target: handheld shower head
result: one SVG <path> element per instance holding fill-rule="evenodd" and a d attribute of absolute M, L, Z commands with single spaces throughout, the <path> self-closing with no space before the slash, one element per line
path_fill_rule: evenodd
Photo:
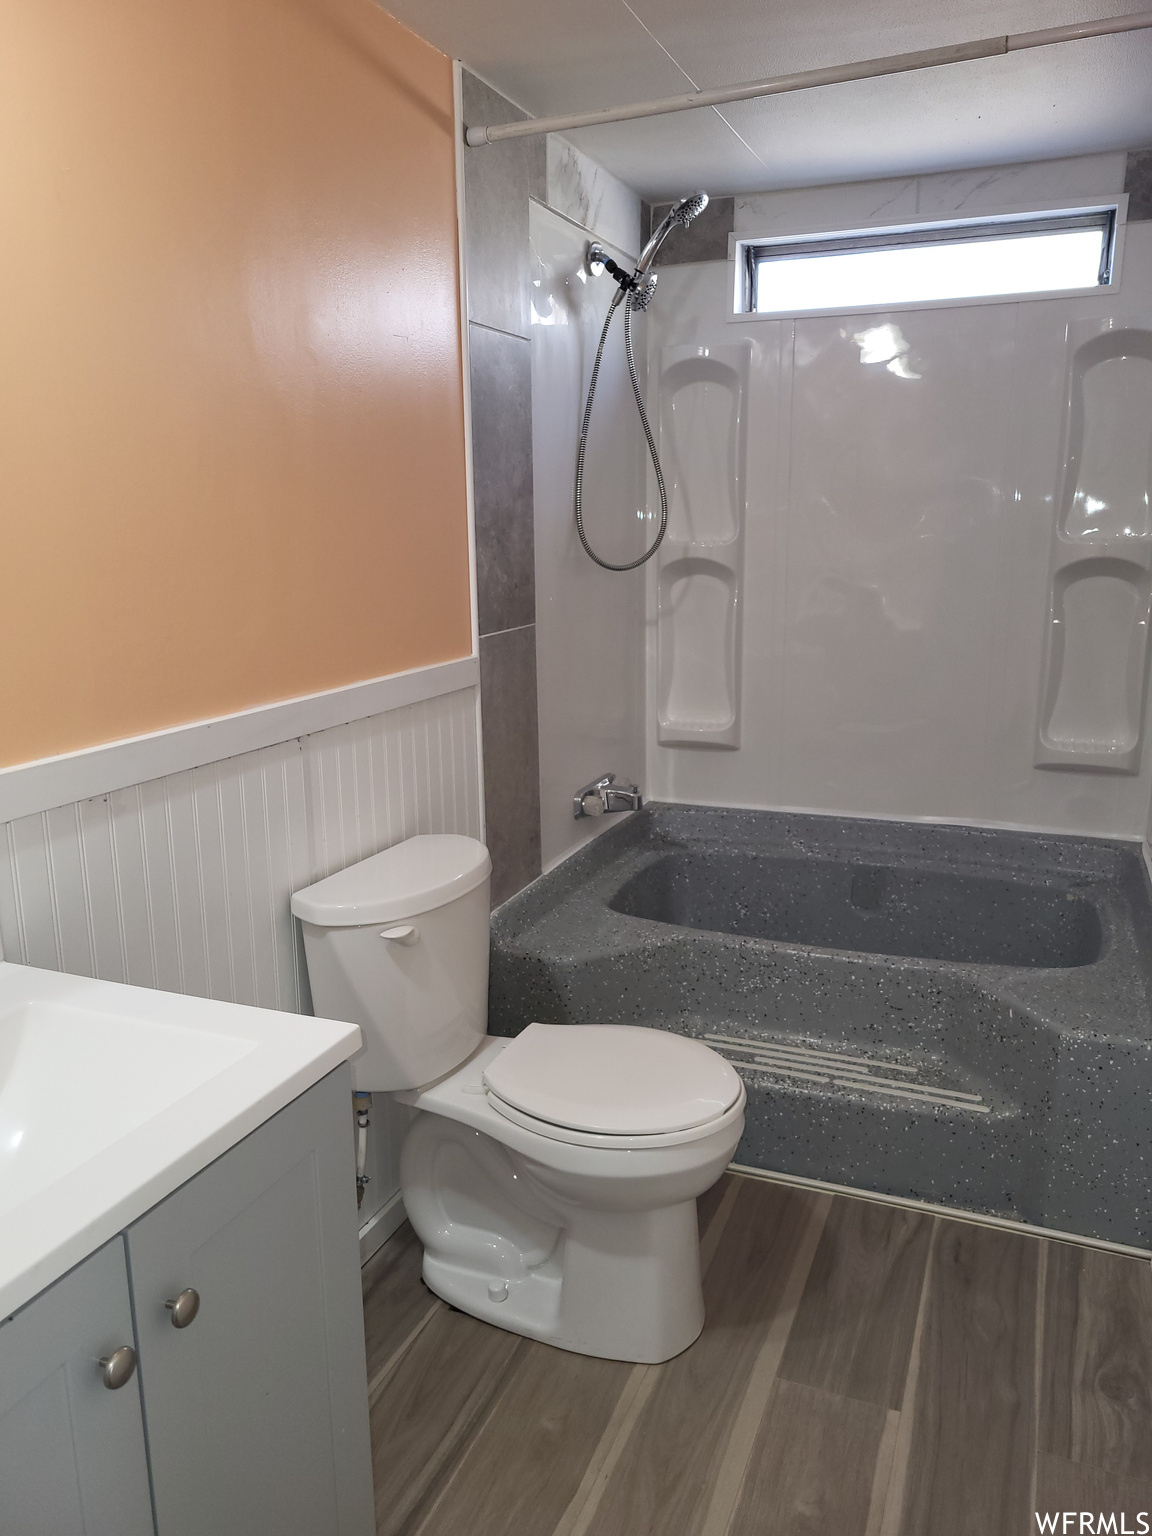
<path fill-rule="evenodd" d="M 704 210 L 709 201 L 707 192 L 700 191 L 684 198 L 673 206 L 662 220 L 643 249 L 637 265 L 637 274 L 644 274 L 651 265 L 660 246 L 671 231 L 678 226 L 684 229 Z"/>
<path fill-rule="evenodd" d="M 655 295 L 659 275 L 655 273 L 648 273 L 631 292 L 628 296 L 628 302 L 633 312 L 643 312 L 647 310 Z"/>
<path fill-rule="evenodd" d="M 656 444 L 647 415 L 634 357 L 631 326 L 634 314 L 647 310 L 656 292 L 657 274 L 649 270 L 662 243 L 675 226 L 685 229 L 708 206 L 708 194 L 702 191 L 683 198 L 668 210 L 648 240 L 631 275 L 622 269 L 597 242 L 587 246 L 586 264 L 593 275 L 607 270 L 619 286 L 609 305 L 592 370 L 579 438 L 574 497 L 575 519 L 580 540 L 588 556 L 604 570 L 629 571 L 640 567 L 656 552 L 664 538 L 668 523 L 668 497 Z M 586 446 L 597 380 L 612 318 L 619 306 L 624 305 L 625 348 L 633 392 L 655 474 L 661 509 L 659 529 L 647 550 L 636 559 L 616 564 L 600 557 L 591 546 L 585 530 L 583 515 L 583 481 Z"/>
<path fill-rule="evenodd" d="M 709 201 L 708 194 L 702 190 L 694 194 L 686 197 L 671 210 L 670 218 L 685 228 L 704 210 Z"/>

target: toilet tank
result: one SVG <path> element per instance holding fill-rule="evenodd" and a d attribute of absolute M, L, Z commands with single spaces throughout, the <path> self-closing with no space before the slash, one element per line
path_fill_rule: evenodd
<path fill-rule="evenodd" d="M 421 1087 L 455 1068 L 475 1050 L 486 1032 L 489 955 L 489 893 L 491 862 L 485 845 L 467 836 L 445 834 L 415 836 L 294 894 L 291 909 L 302 922 L 307 967 L 315 1014 L 359 1024 L 365 1045 L 352 1062 L 354 1087 L 372 1092 Z"/>

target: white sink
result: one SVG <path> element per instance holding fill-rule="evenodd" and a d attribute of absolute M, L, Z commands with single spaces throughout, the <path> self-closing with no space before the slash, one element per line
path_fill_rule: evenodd
<path fill-rule="evenodd" d="M 153 1022 L 46 1000 L 19 1003 L 0 1015 L 0 1219 L 222 1071 L 255 1048 L 255 1042 L 170 1023 Z"/>
<path fill-rule="evenodd" d="M 360 1033 L 354 1025 L 164 993 L 0 962 L 0 1317 L 6 1316 L 359 1049 Z"/>

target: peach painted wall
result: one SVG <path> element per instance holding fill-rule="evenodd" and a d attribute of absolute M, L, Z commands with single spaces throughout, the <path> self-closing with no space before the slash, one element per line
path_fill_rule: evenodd
<path fill-rule="evenodd" d="M 6 0 L 0 25 L 0 764 L 20 762 L 471 653 L 451 63 L 367 0 Z"/>

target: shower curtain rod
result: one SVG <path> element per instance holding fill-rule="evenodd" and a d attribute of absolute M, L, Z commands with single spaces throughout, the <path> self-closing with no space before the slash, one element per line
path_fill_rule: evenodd
<path fill-rule="evenodd" d="M 1152 10 L 1016 34 L 1000 35 L 969 42 L 817 69 L 688 94 L 593 111 L 466 128 L 465 139 L 468 146 L 475 147 L 511 139 L 649 117 L 808 89 L 815 87 L 912 71 L 1086 38 L 1152 28 Z"/>

